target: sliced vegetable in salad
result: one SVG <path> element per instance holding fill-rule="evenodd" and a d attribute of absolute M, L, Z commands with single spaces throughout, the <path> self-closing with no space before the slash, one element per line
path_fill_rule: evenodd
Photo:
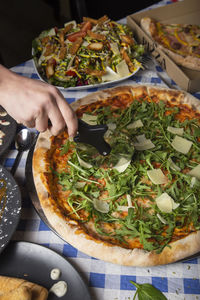
<path fill-rule="evenodd" d="M 62 29 L 54 28 L 43 32 L 32 42 L 33 50 L 33 57 L 37 68 L 42 78 L 51 84 L 62 87 L 72 87 L 97 84 L 117 80 L 121 78 L 126 77 L 134 73 L 139 69 L 141 65 L 138 59 L 144 54 L 144 46 L 137 44 L 130 29 L 127 25 L 121 24 L 111 20 L 106 16 L 97 20 L 89 18 L 84 18 L 82 23 L 77 25 L 75 21 L 67 22 Z"/>

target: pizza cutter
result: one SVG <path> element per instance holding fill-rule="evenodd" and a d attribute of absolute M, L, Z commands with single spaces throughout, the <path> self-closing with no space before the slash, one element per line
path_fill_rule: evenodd
<path fill-rule="evenodd" d="M 78 119 L 78 134 L 74 137 L 74 141 L 77 143 L 78 142 L 89 144 L 95 147 L 101 155 L 105 156 L 109 154 L 111 150 L 111 148 L 109 144 L 104 140 L 104 137 L 103 137 L 108 128 L 108 126 L 106 125 L 90 125 L 82 120 L 80 119 Z"/>

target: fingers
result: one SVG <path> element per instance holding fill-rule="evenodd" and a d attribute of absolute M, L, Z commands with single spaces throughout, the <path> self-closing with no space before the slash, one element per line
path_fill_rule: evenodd
<path fill-rule="evenodd" d="M 77 118 L 75 113 L 65 99 L 59 90 L 56 90 L 56 101 L 57 109 L 54 108 L 54 114 L 48 116 L 52 122 L 51 133 L 55 135 L 58 133 L 67 126 L 69 136 L 74 136 L 77 134 L 78 124 Z"/>
<path fill-rule="evenodd" d="M 65 118 L 67 121 L 66 120 L 68 131 L 69 137 L 73 137 L 77 134 L 78 128 L 78 122 L 75 112 L 72 110 L 67 113 L 66 114 Z"/>
<path fill-rule="evenodd" d="M 78 123 L 77 118 L 75 113 L 65 100 L 58 104 L 59 107 L 66 124 L 67 125 L 68 133 L 70 137 L 74 137 L 77 133 L 78 127 Z"/>
<path fill-rule="evenodd" d="M 49 119 L 49 125 L 48 127 L 51 133 L 56 136 L 57 135 L 66 127 L 66 124 L 64 119 L 58 107 L 57 106 L 53 106 L 55 107 L 50 111 L 48 115 Z"/>
<path fill-rule="evenodd" d="M 58 135 L 66 126 L 68 130 L 69 136 L 75 136 L 77 131 L 77 119 L 75 114 L 64 98 L 62 94 L 56 87 L 46 83 L 28 78 L 9 72 L 8 71 L 9 79 L 9 83 L 4 90 L 6 92 L 1 91 L 0 98 L 5 99 L 1 103 L 10 115 L 21 124 L 31 128 L 35 127 L 40 132 L 45 132 L 48 128 L 48 120 L 52 121 L 51 122 L 50 130 L 53 135 Z"/>
<path fill-rule="evenodd" d="M 47 116 L 46 112 L 43 111 L 40 115 L 39 114 L 35 121 L 35 127 L 39 132 L 43 132 L 47 130 L 48 126 L 48 114 Z"/>

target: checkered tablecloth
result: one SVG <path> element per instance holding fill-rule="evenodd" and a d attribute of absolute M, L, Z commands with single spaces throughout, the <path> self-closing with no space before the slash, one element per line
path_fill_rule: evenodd
<path fill-rule="evenodd" d="M 20 221 L 12 240 L 19 240 L 35 242 L 48 247 L 65 256 L 68 260 L 84 278 L 91 292 L 92 299 L 97 300 L 132 300 L 136 289 L 130 282 L 130 280 L 140 283 L 148 283 L 152 284 L 162 292 L 164 293 L 168 300 L 182 299 L 189 300 L 195 300 L 200 299 L 200 258 L 195 258 L 187 261 L 161 266 L 146 268 L 120 266 L 105 262 L 88 256 L 66 243 L 50 230 L 37 214 L 26 191 L 25 165 L 28 152 L 24 153 L 16 173 L 15 177 L 22 190 L 22 212 Z M 158 77 L 155 72 L 141 70 L 129 79 L 116 85 L 139 84 L 154 84 L 160 86 L 166 86 Z M 38 78 L 31 59 L 22 64 L 11 69 L 21 75 L 38 80 Z M 100 88 L 95 88 L 78 91 L 61 91 L 69 104 L 86 95 L 95 91 L 100 90 Z M 6 168 L 10 170 L 17 153 L 12 143 L 10 150 L 7 154 L 3 163 Z M 161 73 L 177 89 L 176 85 L 158 65 L 156 70 Z M 162 1 L 155 6 L 171 3 L 170 1 Z M 193 95 L 200 99 L 200 92 Z"/>

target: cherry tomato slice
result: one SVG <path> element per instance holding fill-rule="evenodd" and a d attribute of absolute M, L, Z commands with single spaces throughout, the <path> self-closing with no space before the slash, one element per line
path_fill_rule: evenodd
<path fill-rule="evenodd" d="M 86 36 L 86 32 L 80 31 L 73 33 L 67 36 L 67 39 L 71 42 L 75 42 L 78 37 L 85 37 Z"/>

